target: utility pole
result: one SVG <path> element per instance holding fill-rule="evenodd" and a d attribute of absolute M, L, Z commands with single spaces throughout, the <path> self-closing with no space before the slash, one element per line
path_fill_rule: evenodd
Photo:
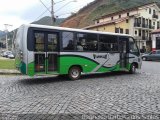
<path fill-rule="evenodd" d="M 55 5 L 54 0 L 51 0 L 51 16 L 53 26 L 55 22 L 54 7 L 54 3 Z"/>
<path fill-rule="evenodd" d="M 5 28 L 6 38 L 6 50 L 8 50 L 8 27 L 9 27 L 13 26 L 9 24 L 4 24 Z"/>
<path fill-rule="evenodd" d="M 14 42 L 16 34 L 15 30 L 13 30 L 13 34 L 12 41 L 12 52 L 14 49 Z"/>
<path fill-rule="evenodd" d="M 64 1 L 65 1 L 67 0 L 62 0 L 58 2 L 55 3 L 54 0 L 51 0 L 51 11 L 49 6 L 49 8 L 44 4 L 42 0 L 39 0 L 47 10 L 41 15 L 41 16 L 47 11 L 49 11 L 51 14 L 51 19 L 52 23 L 50 24 L 55 25 L 56 20 L 55 13 L 56 12 L 58 11 L 67 5 L 72 2 L 77 2 L 77 0 L 74 0 L 70 1 L 60 8 L 58 10 L 54 11 L 54 8 L 55 4 L 60 3 Z M 38 16 L 38 18 L 39 18 L 39 17 Z"/>

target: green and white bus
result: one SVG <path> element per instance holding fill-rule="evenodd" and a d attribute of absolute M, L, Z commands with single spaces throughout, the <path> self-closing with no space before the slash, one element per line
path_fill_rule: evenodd
<path fill-rule="evenodd" d="M 102 73 L 116 71 L 127 71 L 131 73 L 135 73 L 137 69 L 141 68 L 141 62 L 142 64 L 140 53 L 138 48 L 134 40 L 131 36 L 127 35 L 105 32 L 76 29 L 49 26 L 29 24 L 30 25 L 23 25 L 18 29 L 15 42 L 16 56 L 16 66 L 22 73 L 30 76 L 41 75 L 68 75 L 70 79 L 77 79 L 83 74 Z"/>

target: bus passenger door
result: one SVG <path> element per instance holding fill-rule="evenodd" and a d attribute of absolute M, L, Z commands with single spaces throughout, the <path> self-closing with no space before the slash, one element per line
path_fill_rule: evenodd
<path fill-rule="evenodd" d="M 57 61 L 58 54 L 56 53 L 50 53 L 48 52 L 47 54 L 47 58 L 46 63 L 47 61 L 46 66 L 46 72 L 47 74 L 51 74 L 57 72 L 57 70 L 58 64 L 57 66 L 58 60 Z"/>
<path fill-rule="evenodd" d="M 47 74 L 51 74 L 57 72 L 58 64 L 58 33 L 54 32 L 49 32 L 51 33 L 47 33 L 47 37 L 46 50 L 47 51 L 46 54 L 46 72 Z"/>
<path fill-rule="evenodd" d="M 119 43 L 120 57 L 120 68 L 124 69 L 127 68 L 128 58 L 127 60 L 128 56 L 127 58 L 128 55 L 128 51 L 127 53 L 128 49 L 127 51 L 128 47 L 128 38 L 123 37 L 125 38 L 121 37 L 119 39 Z"/>
<path fill-rule="evenodd" d="M 56 72 L 57 72 L 58 64 L 58 59 L 57 61 L 58 57 L 58 32 L 39 31 L 35 31 L 34 36 L 35 34 L 35 50 L 34 57 L 35 63 L 34 61 L 35 67 L 35 73 L 38 74 L 52 74 Z"/>
<path fill-rule="evenodd" d="M 40 73 L 44 74 L 45 72 L 45 53 L 41 52 L 37 52 L 34 54 L 35 64 L 35 71 L 36 73 Z"/>

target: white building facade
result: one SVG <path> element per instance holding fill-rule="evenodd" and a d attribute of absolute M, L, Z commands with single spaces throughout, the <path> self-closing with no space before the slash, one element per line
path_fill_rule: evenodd
<path fill-rule="evenodd" d="M 148 50 L 148 51 L 152 49 L 152 44 L 151 33 L 152 31 L 160 28 L 160 9 L 157 5 L 156 3 L 151 3 L 140 6 L 133 8 L 121 11 L 103 16 L 95 20 L 95 25 L 90 26 L 86 27 L 86 29 L 99 30 L 100 26 L 105 28 L 101 29 L 102 31 L 113 32 L 117 33 L 117 31 L 120 33 L 124 34 L 125 33 L 132 35 L 136 40 L 137 44 L 138 45 L 140 49 L 144 49 Z M 114 21 L 119 21 L 112 24 L 112 27 L 108 27 L 108 31 L 106 26 L 111 26 L 111 22 L 113 22 Z M 124 17 L 126 22 L 124 24 Z M 112 28 L 112 31 L 110 30 L 109 29 Z M 126 30 L 127 30 L 127 32 L 123 32 Z M 102 26 L 103 24 L 104 22 L 104 26 Z M 113 28 L 114 26 L 114 30 Z M 120 30 L 117 30 L 118 29 Z"/>

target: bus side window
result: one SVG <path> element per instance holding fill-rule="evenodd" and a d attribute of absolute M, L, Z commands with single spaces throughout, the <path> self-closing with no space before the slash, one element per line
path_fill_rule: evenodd
<path fill-rule="evenodd" d="M 98 38 L 97 34 L 89 33 L 87 33 L 87 37 L 86 41 L 87 45 L 87 49 L 85 50 L 90 51 L 98 51 Z"/>
<path fill-rule="evenodd" d="M 57 34 L 53 33 L 52 34 L 48 34 L 48 39 L 47 50 L 50 51 L 56 51 L 57 49 L 57 41 L 58 43 L 57 37 L 58 39 Z"/>
<path fill-rule="evenodd" d="M 79 51 L 85 51 L 86 49 L 86 34 L 81 33 L 77 33 L 76 38 L 77 38 L 76 45 L 76 50 Z"/>
<path fill-rule="evenodd" d="M 100 35 L 100 40 L 99 44 L 101 45 L 99 45 L 100 49 L 99 47 L 100 51 L 104 51 L 113 52 L 118 51 L 118 41 L 116 36 L 110 35 Z"/>
<path fill-rule="evenodd" d="M 62 46 L 63 50 L 74 50 L 74 42 L 73 39 L 74 41 L 74 36 L 73 32 L 62 32 Z"/>
<path fill-rule="evenodd" d="M 44 44 L 45 46 L 44 41 L 44 33 L 36 33 L 35 31 L 34 35 L 35 45 L 35 51 L 42 51 L 43 53 L 44 49 Z"/>
<path fill-rule="evenodd" d="M 77 44 L 76 45 L 77 51 L 97 51 L 98 49 L 98 39 L 97 34 L 89 33 L 84 34 L 82 33 L 77 33 Z"/>
<path fill-rule="evenodd" d="M 80 42 L 77 42 L 77 51 L 83 51 L 83 47 Z"/>

